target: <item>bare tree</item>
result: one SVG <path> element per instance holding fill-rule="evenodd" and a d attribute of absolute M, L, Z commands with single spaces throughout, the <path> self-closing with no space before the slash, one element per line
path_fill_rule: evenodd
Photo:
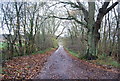
<path fill-rule="evenodd" d="M 6 40 L 7 40 L 8 48 L 8 58 L 12 58 L 13 56 L 14 49 L 15 43 L 17 39 L 18 34 L 17 36 L 16 31 L 16 26 L 13 24 L 15 24 L 14 21 L 15 16 L 14 13 L 14 9 L 12 7 L 14 6 L 12 4 L 8 3 L 4 4 L 3 6 L 3 3 L 1 9 L 3 13 L 3 20 L 2 25 L 2 29 L 5 30 L 7 29 L 9 34 L 5 33 L 3 35 Z M 12 34 L 13 32 L 14 34 L 15 35 Z M 7 28 L 4 28 L 5 27 Z"/>

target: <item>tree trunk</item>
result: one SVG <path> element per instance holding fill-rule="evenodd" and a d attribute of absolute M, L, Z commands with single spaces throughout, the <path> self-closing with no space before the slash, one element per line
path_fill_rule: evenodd
<path fill-rule="evenodd" d="M 14 48 L 13 43 L 10 43 L 10 48 L 9 52 L 10 54 L 8 59 L 12 59 L 14 51 Z"/>
<path fill-rule="evenodd" d="M 111 26 L 110 22 L 111 24 L 110 20 L 109 16 L 110 17 L 108 12 L 108 25 L 109 29 L 108 33 L 109 37 L 109 51 L 108 55 L 111 56 L 112 55 L 112 51 L 111 40 Z"/>
<path fill-rule="evenodd" d="M 20 5 L 18 8 L 18 4 L 19 3 L 15 2 L 16 13 L 17 19 L 17 23 L 16 21 L 17 25 L 17 31 L 18 37 L 19 47 L 18 45 L 19 49 L 19 55 L 22 56 L 22 52 L 23 54 L 22 49 L 22 44 L 20 31 Z"/>
<path fill-rule="evenodd" d="M 89 60 L 95 59 L 94 55 L 95 57 L 96 55 L 96 47 L 97 43 L 94 41 L 96 41 L 95 38 L 96 40 L 95 35 L 96 35 L 94 31 L 95 28 L 94 27 L 95 20 L 94 19 L 95 10 L 94 12 L 95 8 L 95 2 L 89 2 L 89 8 L 88 21 L 88 30 L 87 35 L 88 33 L 88 43 L 86 55 L 86 58 Z"/>
<path fill-rule="evenodd" d="M 104 27 L 103 40 L 102 44 L 103 42 L 102 46 L 103 44 L 103 49 L 102 53 L 105 54 L 106 52 L 106 45 L 107 47 L 106 40 L 107 40 L 106 31 L 107 19 L 105 15 L 105 19 L 104 23 L 105 21 Z"/>
<path fill-rule="evenodd" d="M 118 41 L 117 39 L 118 43 L 118 47 L 117 45 L 118 51 L 117 55 L 118 53 L 118 62 L 120 62 L 120 21 L 119 23 L 120 19 L 120 3 L 119 1 L 118 10 L 118 20 L 117 24 L 118 28 L 117 32 L 118 34 L 117 35 Z"/>

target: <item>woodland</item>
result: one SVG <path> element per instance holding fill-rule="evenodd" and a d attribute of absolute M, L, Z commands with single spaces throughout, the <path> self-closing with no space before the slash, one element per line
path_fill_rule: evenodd
<path fill-rule="evenodd" d="M 5 78 L 3 79 L 20 79 L 24 77 L 26 79 L 31 79 L 37 75 L 41 70 L 44 67 L 45 63 L 49 61 L 48 58 L 52 56 L 57 49 L 59 50 L 61 54 L 63 54 L 67 53 L 71 56 L 83 61 L 83 63 L 90 63 L 95 64 L 92 66 L 99 66 L 102 68 L 106 68 L 111 70 L 117 68 L 117 73 L 119 73 L 120 63 L 120 7 L 120 3 L 116 0 L 109 0 L 111 1 L 105 0 L 102 1 L 96 0 L 93 2 L 87 2 L 85 1 L 81 2 L 80 0 L 58 1 L 51 1 L 47 0 L 49 1 L 18 1 L 0 2 L 0 35 L 1 33 L 0 40 L 0 76 Z M 67 60 L 67 57 L 63 59 Z M 65 50 L 66 52 L 62 51 Z M 59 61 L 58 64 L 59 66 Z M 67 64 L 66 65 L 68 68 Z"/>

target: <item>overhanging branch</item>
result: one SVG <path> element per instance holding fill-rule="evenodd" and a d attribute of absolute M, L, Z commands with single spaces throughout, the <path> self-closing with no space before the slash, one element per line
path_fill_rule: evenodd
<path fill-rule="evenodd" d="M 70 7 L 77 8 L 80 10 L 82 10 L 83 13 L 85 17 L 85 21 L 87 22 L 88 14 L 88 12 L 79 1 L 78 3 L 77 1 L 78 5 L 72 2 L 62 2 L 60 3 L 66 4 L 70 4 L 72 6 Z"/>
<path fill-rule="evenodd" d="M 106 14 L 107 13 L 112 9 L 119 3 L 117 2 L 113 3 L 109 8 L 108 7 L 105 13 Z"/>
<path fill-rule="evenodd" d="M 67 18 L 55 16 L 48 16 L 51 17 L 56 18 L 64 20 L 73 20 L 82 25 L 87 26 L 84 22 L 79 21 L 77 18 L 71 16 L 65 17 Z"/>

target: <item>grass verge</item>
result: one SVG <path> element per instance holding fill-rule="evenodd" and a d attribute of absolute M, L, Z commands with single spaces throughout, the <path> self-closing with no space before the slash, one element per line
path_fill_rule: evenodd
<path fill-rule="evenodd" d="M 80 58 L 78 53 L 70 49 L 66 48 L 65 48 L 70 54 L 78 58 Z"/>
<path fill-rule="evenodd" d="M 115 59 L 109 56 L 101 55 L 99 55 L 97 60 L 87 60 L 89 62 L 93 63 L 97 65 L 108 66 L 118 68 L 120 68 L 120 63 L 119 63 L 115 60 L 113 60 Z M 76 52 L 70 49 L 66 48 L 66 49 L 69 53 L 70 54 L 78 58 L 82 60 L 86 60 L 87 59 L 81 59 L 83 57 L 79 57 L 81 56 Z"/>
<path fill-rule="evenodd" d="M 98 65 L 101 65 L 113 67 L 120 68 L 120 63 L 119 63 L 115 60 L 113 60 L 115 59 L 109 56 L 104 56 L 104 57 L 101 55 L 99 55 L 97 60 L 91 60 L 90 62 L 94 63 Z"/>
<path fill-rule="evenodd" d="M 33 55 L 36 54 L 44 54 L 44 53 L 53 49 L 55 48 L 47 48 L 47 49 L 39 51 L 32 53 Z"/>

